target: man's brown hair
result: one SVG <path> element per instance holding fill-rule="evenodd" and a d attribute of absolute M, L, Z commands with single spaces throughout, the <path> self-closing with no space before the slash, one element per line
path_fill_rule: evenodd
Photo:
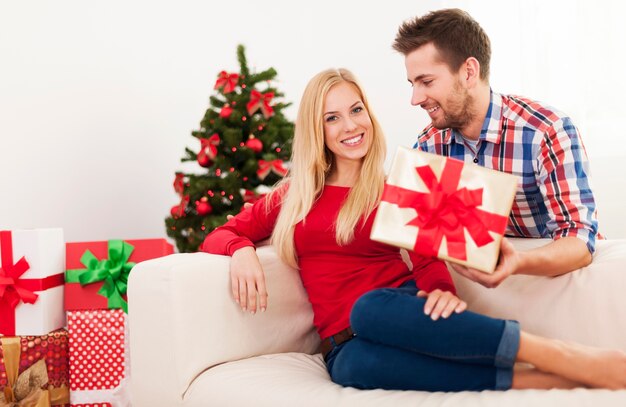
<path fill-rule="evenodd" d="M 491 54 L 490 40 L 478 23 L 465 11 L 458 9 L 445 9 L 431 12 L 423 16 L 406 21 L 400 26 L 392 48 L 405 56 L 424 45 L 432 42 L 445 62 L 453 72 L 457 72 L 461 65 L 470 57 L 476 58 L 480 64 L 480 78 L 488 82 L 489 75 L 489 66 Z"/>

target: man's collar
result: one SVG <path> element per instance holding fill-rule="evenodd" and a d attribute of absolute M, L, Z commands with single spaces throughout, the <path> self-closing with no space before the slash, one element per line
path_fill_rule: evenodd
<path fill-rule="evenodd" d="M 501 132 L 502 106 L 502 96 L 490 90 L 490 105 L 482 127 L 480 139 L 496 144 L 499 144 L 501 139 Z"/>
<path fill-rule="evenodd" d="M 502 101 L 501 95 L 490 90 L 490 104 L 484 121 L 479 139 L 496 144 L 499 144 L 501 139 L 501 135 Z M 448 144 L 454 139 L 455 143 L 462 144 L 464 143 L 462 134 L 458 129 L 452 128 L 447 128 L 445 132 L 443 143 Z"/>

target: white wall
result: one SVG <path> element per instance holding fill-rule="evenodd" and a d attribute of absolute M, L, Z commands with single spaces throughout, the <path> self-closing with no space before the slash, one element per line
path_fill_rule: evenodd
<path fill-rule="evenodd" d="M 393 52 L 390 46 L 399 22 L 432 9 L 455 6 L 467 9 L 491 36 L 493 49 L 492 86 L 496 91 L 518 93 L 548 102 L 571 114 L 580 128 L 592 161 L 609 156 L 626 156 L 626 148 L 618 125 L 626 115 L 626 108 L 621 100 L 626 91 L 622 76 L 626 30 L 622 21 L 626 7 L 610 1 L 427 1 L 362 3 L 319 0 L 314 2 L 241 0 L 233 3 L 204 1 L 82 1 L 78 0 L 34 1 L 0 0 L 0 228 L 62 226 L 68 241 L 165 236 L 163 220 L 177 200 L 171 185 L 185 146 L 198 147 L 189 132 L 196 128 L 207 106 L 216 74 L 221 70 L 237 70 L 236 44 L 246 44 L 250 66 L 263 70 L 272 65 L 279 71 L 279 88 L 296 104 L 309 77 L 330 66 L 350 68 L 360 77 L 389 138 L 390 153 L 399 145 L 412 145 L 419 130 L 428 123 L 425 113 L 409 105 L 410 89 L 405 77 L 402 57 Z M 295 105 L 287 112 L 294 119 Z"/>

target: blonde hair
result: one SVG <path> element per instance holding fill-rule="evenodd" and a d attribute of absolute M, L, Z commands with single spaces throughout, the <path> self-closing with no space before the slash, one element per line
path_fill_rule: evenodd
<path fill-rule="evenodd" d="M 275 246 L 281 259 L 292 267 L 297 267 L 297 258 L 294 242 L 294 230 L 297 223 L 305 220 L 314 203 L 323 190 L 327 176 L 333 168 L 333 153 L 325 146 L 323 114 L 324 104 L 329 90 L 338 83 L 347 82 L 353 85 L 359 94 L 372 123 L 373 132 L 371 145 L 364 159 L 360 175 L 341 208 L 336 221 L 335 230 L 337 244 L 346 245 L 354 239 L 354 230 L 361 219 L 365 220 L 378 205 L 384 187 L 384 162 L 386 151 L 385 139 L 381 126 L 373 114 L 362 88 L 352 73 L 345 69 L 330 69 L 321 72 L 311 79 L 304 91 L 300 104 L 296 121 L 291 160 L 291 168 L 281 184 L 288 184 L 287 188 L 279 186 L 275 191 L 282 194 L 282 206 L 272 236 L 272 242 Z"/>

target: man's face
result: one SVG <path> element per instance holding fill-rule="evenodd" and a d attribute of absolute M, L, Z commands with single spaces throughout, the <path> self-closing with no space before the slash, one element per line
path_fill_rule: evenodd
<path fill-rule="evenodd" d="M 457 72 L 451 72 L 450 68 L 441 58 L 433 43 L 428 43 L 408 54 L 405 58 L 405 65 L 408 79 L 412 86 L 412 92 L 411 105 L 419 106 L 426 110 L 432 121 L 433 126 L 439 129 L 450 128 L 462 128 L 471 122 L 473 115 L 473 99 L 464 85 L 462 68 Z"/>

